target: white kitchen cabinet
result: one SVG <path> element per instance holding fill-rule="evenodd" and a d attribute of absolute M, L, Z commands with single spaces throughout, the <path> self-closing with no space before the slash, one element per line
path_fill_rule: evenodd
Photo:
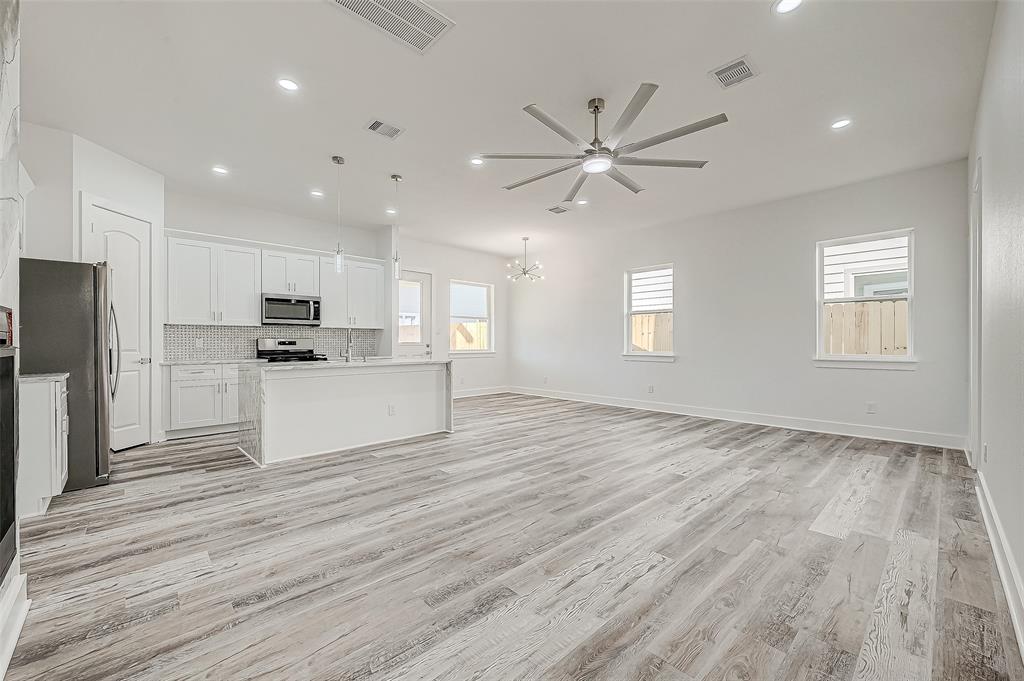
<path fill-rule="evenodd" d="M 170 431 L 228 425 L 239 422 L 238 393 L 239 389 L 238 364 L 197 364 L 192 365 L 174 365 L 170 367 L 169 395 L 170 407 Z"/>
<path fill-rule="evenodd" d="M 351 328 L 383 328 L 384 286 L 384 266 L 379 263 L 353 260 L 347 263 L 347 287 L 348 313 Z"/>
<path fill-rule="evenodd" d="M 57 374 L 46 377 L 23 376 L 19 384 L 19 459 L 17 489 L 17 516 L 23 517 L 44 514 L 52 497 L 60 495 L 67 481 L 68 472 L 67 461 L 68 447 L 67 374 Z"/>
<path fill-rule="evenodd" d="M 361 328 L 376 329 L 383 328 L 385 277 L 383 263 L 351 258 L 347 258 L 344 272 L 340 274 L 336 272 L 333 258 L 321 258 L 320 267 L 321 326 L 335 328 Z"/>
<path fill-rule="evenodd" d="M 313 296 L 319 295 L 320 279 L 320 257 L 315 255 L 262 250 L 262 292 L 267 293 L 290 293 Z"/>
<path fill-rule="evenodd" d="M 168 323 L 220 325 L 259 325 L 261 319 L 260 310 L 261 262 L 260 249 L 172 237 L 168 239 Z"/>
<path fill-rule="evenodd" d="M 348 266 L 343 273 L 336 272 L 335 261 L 334 257 L 321 257 L 320 264 L 321 326 L 329 328 L 346 328 L 350 326 L 348 307 Z"/>

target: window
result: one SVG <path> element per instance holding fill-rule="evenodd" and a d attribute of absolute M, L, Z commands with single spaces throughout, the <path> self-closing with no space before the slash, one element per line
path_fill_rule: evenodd
<path fill-rule="evenodd" d="M 399 313 L 398 317 L 399 343 L 407 343 L 418 344 L 423 342 L 422 337 L 421 305 L 422 299 L 421 282 L 402 279 L 399 283 Z"/>
<path fill-rule="evenodd" d="M 913 233 L 909 230 L 835 240 L 818 243 L 818 354 L 820 358 L 897 360 L 911 357 L 911 311 L 913 290 Z"/>
<path fill-rule="evenodd" d="M 626 355 L 672 355 L 673 349 L 673 265 L 661 265 L 627 271 L 625 281 L 626 288 L 625 351 Z"/>
<path fill-rule="evenodd" d="M 493 296 L 493 285 L 451 280 L 450 285 L 450 352 L 488 352 L 493 350 L 493 327 L 492 318 Z"/>

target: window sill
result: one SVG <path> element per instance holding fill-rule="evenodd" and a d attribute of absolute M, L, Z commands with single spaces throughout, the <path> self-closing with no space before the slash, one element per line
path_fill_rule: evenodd
<path fill-rule="evenodd" d="M 625 361 L 656 362 L 674 362 L 676 358 L 676 354 L 661 354 L 647 353 L 643 354 L 637 353 L 623 353 L 622 356 Z"/>
<path fill-rule="evenodd" d="M 449 351 L 449 358 L 460 357 L 491 357 L 496 355 L 496 351 Z"/>
<path fill-rule="evenodd" d="M 885 370 L 908 371 L 916 370 L 918 362 L 915 358 L 853 357 L 835 357 L 819 356 L 813 358 L 814 365 L 819 368 L 844 369 Z"/>

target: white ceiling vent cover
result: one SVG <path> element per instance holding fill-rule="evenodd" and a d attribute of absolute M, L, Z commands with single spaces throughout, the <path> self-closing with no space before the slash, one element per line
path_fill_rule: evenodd
<path fill-rule="evenodd" d="M 545 210 L 555 214 L 561 214 L 566 212 L 570 209 L 560 206 L 555 205 Z"/>
<path fill-rule="evenodd" d="M 445 33 L 454 25 L 453 21 L 425 3 L 417 0 L 328 0 L 356 15 L 396 39 L 420 53 L 424 53 Z"/>
<path fill-rule="evenodd" d="M 719 82 L 723 89 L 737 85 L 755 76 L 759 73 L 746 55 L 742 57 L 732 61 L 709 72 L 709 75 L 715 78 Z"/>
<path fill-rule="evenodd" d="M 396 126 L 378 120 L 374 120 L 367 124 L 366 129 L 390 139 L 394 139 L 401 134 L 404 130 Z"/>

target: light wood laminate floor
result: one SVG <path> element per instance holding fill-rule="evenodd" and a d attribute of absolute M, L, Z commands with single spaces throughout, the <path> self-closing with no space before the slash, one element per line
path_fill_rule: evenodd
<path fill-rule="evenodd" d="M 369 451 L 322 456 L 260 470 L 239 454 L 228 436 L 179 441 L 117 454 L 110 487 L 60 496 L 45 517 L 24 523 L 22 548 L 32 606 L 7 680 L 346 679 L 510 679 L 807 680 L 1024 679 L 1024 674 L 974 490 L 975 478 L 961 452 L 523 396 L 502 395 L 458 401 L 456 434 Z"/>

